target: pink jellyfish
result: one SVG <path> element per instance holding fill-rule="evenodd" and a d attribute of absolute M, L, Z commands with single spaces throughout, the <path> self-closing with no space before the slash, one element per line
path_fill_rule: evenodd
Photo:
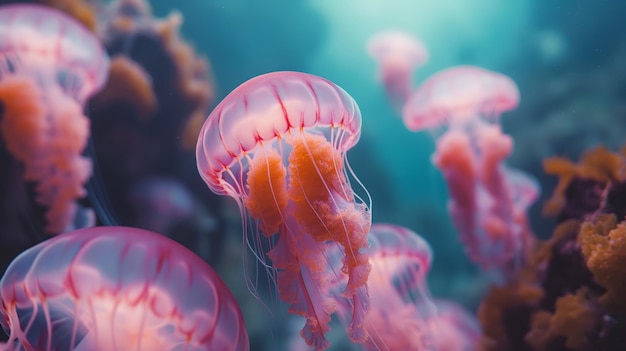
<path fill-rule="evenodd" d="M 416 233 L 404 227 L 386 224 L 373 224 L 369 236 L 371 245 L 368 251 L 372 268 L 368 282 L 368 289 L 370 294 L 371 310 L 366 321 L 366 328 L 370 337 L 364 346 L 366 350 L 430 350 L 432 346 L 430 332 L 427 321 L 436 314 L 436 309 L 432 302 L 426 279 L 432 263 L 432 252 L 428 243 Z"/>
<path fill-rule="evenodd" d="M 279 297 L 290 305 L 290 312 L 306 317 L 306 324 L 300 333 L 306 342 L 319 350 L 327 348 L 329 344 L 325 337 L 335 304 L 329 290 L 326 251 L 328 242 L 336 243 L 344 249 L 343 270 L 350 278 L 343 294 L 353 302 L 354 317 L 348 328 L 350 339 L 359 342 L 365 339 L 362 323 L 368 304 L 366 283 L 370 267 L 367 255 L 361 251 L 366 247 L 371 218 L 369 208 L 352 189 L 348 176 L 348 170 L 360 186 L 346 160 L 346 152 L 356 144 L 360 136 L 361 118 L 357 104 L 345 91 L 326 79 L 298 72 L 275 72 L 256 77 L 244 83 L 228 95 L 209 116 L 201 130 L 196 153 L 199 173 L 213 192 L 233 197 L 240 207 L 244 226 L 244 237 L 248 245 L 264 266 L 269 267 L 265 255 L 271 260 L 270 277 L 276 276 Z M 267 253 L 262 248 L 271 247 Z"/>
<path fill-rule="evenodd" d="M 79 23 L 61 12 L 45 6 L 20 4 L 0 6 L 0 98 L 3 108 L 0 131 L 8 149 L 15 158 L 25 166 L 24 179 L 36 183 L 37 202 L 46 207 L 46 231 L 55 234 L 72 229 L 74 218 L 90 216 L 90 212 L 79 207 L 75 200 L 87 194 L 83 186 L 92 173 L 91 161 L 81 155 L 89 138 L 89 121 L 82 111 L 83 105 L 87 98 L 102 87 L 107 77 L 109 58 L 95 36 Z"/>
<path fill-rule="evenodd" d="M 249 351 L 248 339 L 241 312 L 231 293 L 211 267 L 183 246 L 159 234 L 129 227 L 94 227 L 69 232 L 55 237 L 26 250 L 11 263 L 0 282 L 2 326 L 9 335 L 8 349 L 45 350 L 106 351 L 129 350 L 220 350 Z"/>
<path fill-rule="evenodd" d="M 412 93 L 403 110 L 403 120 L 408 129 L 415 131 L 426 129 L 432 129 L 446 125 L 452 129 L 464 129 L 480 123 L 497 122 L 501 114 L 517 107 L 519 100 L 519 92 L 515 83 L 509 78 L 501 74 L 477 67 L 471 66 L 456 66 L 434 74 Z"/>
<path fill-rule="evenodd" d="M 416 68 L 425 64 L 428 59 L 428 54 L 425 45 L 417 38 L 410 34 L 403 31 L 395 30 L 380 32 L 368 40 L 367 49 L 368 53 L 378 62 L 379 67 L 379 71 L 378 75 L 394 108 L 400 111 L 407 100 L 413 88 L 413 73 Z"/>
<path fill-rule="evenodd" d="M 371 270 L 367 284 L 370 297 L 371 308 L 364 324 L 368 337 L 362 348 L 369 351 L 386 350 L 432 350 L 432 343 L 428 321 L 435 316 L 437 312 L 432 300 L 426 281 L 432 262 L 432 251 L 428 243 L 416 233 L 406 228 L 397 225 L 374 223 L 368 236 L 370 247 L 366 250 L 370 258 Z M 337 268 L 339 261 L 339 251 L 335 245 L 330 251 L 329 256 L 333 264 L 333 291 L 338 292 L 347 281 L 347 276 Z M 340 315 L 343 320 L 350 316 L 350 302 L 344 299 L 337 299 L 340 303 Z"/>
<path fill-rule="evenodd" d="M 435 299 L 434 303 L 437 309 L 437 314 L 429 320 L 433 342 L 436 351 L 474 351 L 478 349 L 482 333 L 479 322 L 475 316 L 461 306 L 451 301 Z"/>
<path fill-rule="evenodd" d="M 513 150 L 513 141 L 511 137 L 503 133 L 499 124 L 499 115 L 516 107 L 519 100 L 519 92 L 514 82 L 506 76 L 477 67 L 460 66 L 447 69 L 434 75 L 415 91 L 405 106 L 403 116 L 406 126 L 412 130 L 432 129 L 448 126 L 447 131 L 437 139 L 437 150 L 433 157 L 433 163 L 441 170 L 448 185 L 451 197 L 449 210 L 457 229 L 471 259 L 489 268 L 503 265 L 517 257 L 526 241 L 516 226 L 516 211 L 511 187 L 503 163 Z"/>

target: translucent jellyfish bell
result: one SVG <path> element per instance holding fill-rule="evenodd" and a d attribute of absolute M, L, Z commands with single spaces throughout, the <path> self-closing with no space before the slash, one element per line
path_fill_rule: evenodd
<path fill-rule="evenodd" d="M 515 83 L 507 76 L 478 67 L 472 66 L 456 66 L 439 72 L 430 77 L 412 93 L 403 110 L 403 119 L 408 129 L 415 131 L 426 129 L 432 129 L 440 126 L 463 127 L 473 123 L 482 123 L 490 121 L 496 121 L 503 112 L 511 110 L 517 107 L 519 100 L 519 92 Z"/>
<path fill-rule="evenodd" d="M 109 59 L 103 47 L 90 31 L 68 15 L 49 7 L 29 4 L 0 6 L 0 77 L 18 71 L 28 71 L 44 85 L 56 84 L 81 103 L 104 85 L 108 73 Z"/>
<path fill-rule="evenodd" d="M 429 320 L 437 314 L 426 280 L 432 263 L 433 254 L 429 244 L 418 234 L 407 228 L 390 224 L 375 223 L 371 227 L 368 237 L 370 245 L 367 250 L 372 268 L 367 282 L 371 307 L 364 324 L 368 337 L 363 345 L 365 350 L 433 350 Z M 331 245 L 328 256 L 332 263 L 332 275 L 333 293 L 341 296 L 341 288 L 347 283 L 348 277 L 339 269 L 341 260 L 339 247 Z M 340 316 L 342 320 L 348 320 L 353 312 L 350 301 L 338 298 Z"/>
<path fill-rule="evenodd" d="M 350 277 L 344 293 L 352 300 L 358 311 L 348 329 L 349 336 L 355 341 L 363 341 L 362 318 L 367 308 L 367 295 L 365 284 L 369 270 L 367 255 L 360 251 L 367 246 L 367 234 L 371 222 L 368 205 L 355 194 L 349 181 L 350 176 L 360 184 L 350 169 L 346 157 L 347 152 L 360 138 L 361 116 L 355 101 L 342 89 L 326 79 L 300 72 L 274 72 L 251 79 L 232 91 L 210 115 L 201 130 L 196 151 L 199 173 L 213 192 L 233 197 L 240 206 L 249 247 L 265 266 L 272 266 L 268 275 L 275 278 L 280 297 L 291 305 L 290 312 L 308 317 L 302 334 L 308 344 L 322 350 L 329 345 L 323 334 L 329 330 L 330 315 L 334 312 L 332 297 L 329 293 L 326 250 L 328 241 L 344 247 L 343 269 Z M 262 248 L 270 246 L 266 253 Z"/>
<path fill-rule="evenodd" d="M 0 282 L 0 294 L 2 301 L 0 324 L 10 336 L 8 344 L 20 349 L 50 351 L 55 350 L 93 351 L 142 350 L 150 351 L 159 350 L 220 350 L 249 351 L 248 339 L 241 312 L 231 293 L 211 267 L 183 246 L 161 235 L 140 229 L 121 227 L 95 227 L 62 234 L 26 250 L 11 263 Z"/>

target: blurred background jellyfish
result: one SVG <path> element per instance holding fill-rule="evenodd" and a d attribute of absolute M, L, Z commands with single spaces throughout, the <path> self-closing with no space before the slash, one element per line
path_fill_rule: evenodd
<path fill-rule="evenodd" d="M 41 243 L 25 251 L 12 262 L 0 282 L 2 303 L 0 324 L 10 336 L 7 344 L 10 350 L 82 350 L 86 351 L 147 350 L 222 350 L 249 351 L 248 338 L 241 312 L 231 293 L 211 267 L 186 248 L 161 235 L 140 229 L 124 227 L 95 227 L 68 232 Z"/>
<path fill-rule="evenodd" d="M 34 184 L 36 202 L 45 209 L 45 231 L 50 234 L 56 234 L 78 227 L 92 225 L 95 219 L 91 211 L 81 207 L 76 201 L 86 195 L 84 185 L 92 173 L 91 161 L 81 155 L 89 137 L 89 121 L 82 111 L 86 99 L 100 89 L 106 81 L 109 59 L 98 39 L 81 24 L 72 18 L 54 9 L 37 5 L 5 5 L 0 8 L 0 102 L 2 106 L 0 129 L 4 145 L 10 154 L 23 168 L 23 180 Z"/>
<path fill-rule="evenodd" d="M 403 110 L 403 120 L 409 130 L 416 131 L 446 127 L 450 129 L 468 129 L 487 123 L 499 123 L 499 118 L 502 113 L 516 108 L 519 102 L 519 92 L 515 83 L 509 78 L 501 74 L 478 67 L 465 65 L 452 67 L 438 72 L 430 77 L 412 93 Z"/>
<path fill-rule="evenodd" d="M 371 227 L 368 237 L 370 245 L 367 249 L 370 258 L 371 270 L 367 283 L 370 299 L 371 308 L 364 323 L 368 337 L 362 348 L 369 351 L 386 350 L 438 350 L 432 341 L 430 321 L 438 315 L 427 284 L 427 276 L 432 263 L 432 251 L 429 244 L 418 234 L 407 228 L 390 224 L 375 223 Z M 339 295 L 348 278 L 340 269 L 340 251 L 335 247 L 331 247 L 329 254 L 331 265 L 333 291 Z M 340 317 L 345 320 L 350 318 L 351 308 L 350 301 L 338 297 Z"/>
<path fill-rule="evenodd" d="M 372 268 L 368 282 L 368 289 L 370 293 L 371 309 L 365 324 L 369 337 L 363 348 L 367 350 L 438 350 L 433 347 L 428 320 L 436 315 L 437 311 L 432 301 L 426 279 L 432 263 L 432 252 L 428 243 L 416 233 L 404 227 L 387 224 L 373 224 L 369 235 L 370 245 L 368 251 Z"/>
<path fill-rule="evenodd" d="M 455 226 L 470 258 L 488 269 L 507 267 L 512 263 L 518 263 L 526 245 L 532 240 L 532 234 L 526 224 L 525 211 L 537 197 L 530 195 L 525 197 L 515 193 L 531 187 L 532 181 L 521 182 L 520 173 L 508 172 L 503 163 L 513 150 L 513 141 L 511 137 L 503 133 L 500 126 L 500 115 L 504 112 L 515 108 L 519 100 L 519 92 L 514 82 L 504 75 L 473 66 L 459 66 L 444 70 L 432 76 L 415 91 L 405 106 L 403 116 L 406 126 L 411 130 L 443 130 L 436 142 L 436 150 L 431 160 L 442 172 L 450 191 L 449 211 Z"/>
<path fill-rule="evenodd" d="M 218 194 L 229 195 L 236 200 L 241 210 L 246 242 L 261 264 L 271 268 L 268 272 L 270 279 L 276 279 L 279 297 L 290 305 L 289 311 L 306 317 L 306 323 L 301 333 L 306 342 L 319 350 L 327 348 L 329 343 L 324 336 L 335 308 L 333 298 L 329 293 L 326 252 L 328 241 L 340 246 L 343 254 L 342 269 L 349 277 L 343 295 L 353 303 L 353 318 L 347 329 L 351 340 L 362 343 L 366 336 L 361 326 L 368 307 L 366 283 L 370 268 L 367 255 L 361 250 L 366 247 L 371 218 L 368 206 L 351 187 L 348 174 L 351 170 L 346 159 L 346 152 L 356 144 L 360 136 L 361 116 L 357 105 L 350 95 L 330 81 L 313 75 L 295 72 L 275 72 L 256 77 L 242 84 L 225 98 L 210 115 L 202 128 L 197 146 L 198 171 L 211 190 Z"/>
<path fill-rule="evenodd" d="M 435 299 L 434 303 L 437 309 L 437 314 L 429 320 L 434 349 L 438 351 L 473 351 L 478 350 L 482 333 L 478 319 L 463 307 L 452 301 L 440 299 Z"/>
<path fill-rule="evenodd" d="M 378 33 L 369 39 L 367 46 L 367 53 L 377 61 L 378 67 L 378 78 L 383 85 L 388 98 L 395 109 L 401 112 L 413 89 L 413 75 L 416 68 L 425 64 L 428 59 L 428 53 L 424 44 L 417 38 L 409 33 L 398 30 L 390 30 Z"/>

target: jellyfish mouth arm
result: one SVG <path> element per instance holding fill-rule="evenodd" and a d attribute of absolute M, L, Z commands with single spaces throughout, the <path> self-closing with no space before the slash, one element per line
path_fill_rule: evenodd
<path fill-rule="evenodd" d="M 513 220 L 513 201 L 509 185 L 504 168 L 504 160 L 512 153 L 513 142 L 511 137 L 502 133 L 498 126 L 484 126 L 477 131 L 478 147 L 480 154 L 480 170 L 481 182 L 491 198 L 493 199 L 492 204 L 488 209 L 491 214 L 506 223 L 511 224 Z"/>
<path fill-rule="evenodd" d="M 84 185 L 91 174 L 92 167 L 91 161 L 81 155 L 89 136 L 89 121 L 83 113 L 80 104 L 63 93 L 59 87 L 51 86 L 44 92 L 35 81 L 25 76 L 17 76 L 4 79 L 0 86 L 0 97 L 7 96 L 13 98 L 5 103 L 5 112 L 0 125 L 0 129 L 11 154 L 25 166 L 24 179 L 36 183 L 37 202 L 47 208 L 46 217 L 47 222 L 46 231 L 51 234 L 57 234 L 71 228 L 74 219 L 79 209 L 75 200 L 86 195 Z M 11 95 L 17 89 L 22 91 L 21 95 Z"/>
<path fill-rule="evenodd" d="M 449 202 L 448 208 L 454 224 L 460 234 L 460 239 L 469 251 L 480 242 L 476 241 L 475 229 L 476 225 L 477 201 L 477 190 L 476 185 L 478 181 L 476 158 L 472 151 L 471 140 L 463 131 L 447 131 L 437 142 L 437 149 L 433 157 L 433 162 L 442 172 L 447 184 L 451 198 Z"/>
<path fill-rule="evenodd" d="M 502 132 L 499 126 L 491 125 L 485 125 L 476 131 L 480 156 L 480 181 L 486 195 L 489 199 L 484 207 L 480 226 L 494 246 L 499 247 L 499 252 L 491 252 L 492 263 L 507 263 L 519 256 L 524 246 L 525 236 L 529 234 L 524 228 L 524 220 L 518 220 L 525 215 L 525 211 L 519 208 L 516 204 L 513 197 L 514 186 L 509 178 L 511 173 L 507 172 L 503 161 L 512 153 L 513 143 L 512 138 Z"/>
<path fill-rule="evenodd" d="M 313 241 L 308 235 L 299 233 L 300 240 L 296 240 L 293 233 L 283 224 L 280 229 L 275 247 L 268 253 L 274 266 L 278 269 L 278 286 L 280 298 L 290 304 L 289 312 L 306 317 L 306 322 L 301 331 L 301 335 L 308 345 L 313 347 L 317 350 L 325 350 L 330 346 L 330 342 L 323 335 L 330 330 L 331 315 L 336 310 L 336 303 L 329 295 L 329 280 L 326 275 L 324 258 L 320 244 Z"/>
<path fill-rule="evenodd" d="M 447 183 L 451 197 L 449 209 L 454 224 L 460 234 L 460 239 L 471 259 L 486 268 L 499 264 L 508 263 L 519 254 L 523 244 L 525 234 L 523 220 L 520 222 L 512 194 L 512 190 L 504 166 L 504 160 L 511 154 L 513 140 L 509 136 L 502 133 L 499 126 L 478 125 L 471 131 L 449 130 L 437 142 L 437 149 L 432 161 L 442 172 Z"/>

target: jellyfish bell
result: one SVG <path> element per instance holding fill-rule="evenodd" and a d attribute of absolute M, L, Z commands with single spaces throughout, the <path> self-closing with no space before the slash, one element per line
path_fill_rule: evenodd
<path fill-rule="evenodd" d="M 239 172 L 245 173 L 248 167 L 244 156 L 253 155 L 257 151 L 278 145 L 290 146 L 298 135 L 316 134 L 323 135 L 330 140 L 334 148 L 343 154 L 358 142 L 360 137 L 361 119 L 359 108 L 356 103 L 344 90 L 325 79 L 298 72 L 273 72 L 253 78 L 239 86 L 226 97 L 209 116 L 201 130 L 196 153 L 199 171 L 201 176 L 213 192 L 240 199 L 239 184 L 231 175 L 231 168 L 243 167 Z"/>
<path fill-rule="evenodd" d="M 368 337 L 363 345 L 365 350 L 433 350 L 428 320 L 437 315 L 426 281 L 432 263 L 433 255 L 430 246 L 421 236 L 407 228 L 391 224 L 375 223 L 371 227 L 368 237 L 370 245 L 367 250 L 372 268 L 367 282 L 371 307 L 364 324 Z M 333 247 L 328 253 L 333 262 L 334 292 L 339 293 L 337 288 L 346 284 L 347 277 L 339 268 L 340 248 Z M 349 301 L 340 299 L 339 316 L 344 320 L 349 319 L 351 311 Z"/>
<path fill-rule="evenodd" d="M 2 302 L 0 323 L 9 335 L 9 345 L 21 344 L 25 349 L 51 350 L 99 350 L 103 351 L 126 350 L 222 350 L 249 351 L 248 338 L 241 313 L 231 293 L 212 268 L 190 251 L 174 241 L 153 232 L 127 227 L 94 227 L 62 234 L 28 249 L 13 261 L 0 281 L 0 294 Z"/>
<path fill-rule="evenodd" d="M 329 347 L 324 335 L 334 309 L 327 281 L 327 242 L 334 242 L 346 249 L 342 267 L 350 276 L 345 292 L 360 312 L 367 309 L 367 292 L 365 286 L 369 269 L 367 257 L 361 250 L 366 247 L 371 217 L 368 205 L 352 189 L 350 178 L 361 184 L 351 170 L 346 158 L 347 151 L 356 144 L 360 136 L 361 118 L 357 103 L 342 89 L 324 78 L 298 72 L 274 72 L 253 78 L 232 91 L 209 116 L 200 132 L 196 152 L 199 173 L 213 192 L 233 197 L 240 207 L 244 229 L 244 239 L 262 265 L 269 268 L 268 276 L 275 279 L 280 298 L 291 305 L 290 312 L 306 316 L 307 321 L 302 333 L 308 344 L 320 350 Z M 354 341 L 363 341 L 362 320 L 356 317 L 347 329 Z M 256 286 L 248 286 L 256 295 Z"/>
<path fill-rule="evenodd" d="M 36 76 L 40 84 L 45 84 L 47 89 L 57 85 L 78 101 L 82 103 L 90 96 L 103 87 L 108 73 L 109 59 L 104 49 L 97 39 L 88 29 L 71 17 L 57 10 L 45 6 L 30 4 L 13 4 L 0 7 L 0 68 L 1 75 L 27 71 Z"/>
<path fill-rule="evenodd" d="M 465 128 L 469 125 L 477 123 L 497 122 L 502 113 L 516 108 L 519 102 L 519 92 L 515 83 L 507 76 L 475 66 L 457 66 L 438 72 L 430 77 L 412 93 L 403 109 L 403 119 L 408 129 L 416 131 L 444 126 L 451 128 Z"/>

